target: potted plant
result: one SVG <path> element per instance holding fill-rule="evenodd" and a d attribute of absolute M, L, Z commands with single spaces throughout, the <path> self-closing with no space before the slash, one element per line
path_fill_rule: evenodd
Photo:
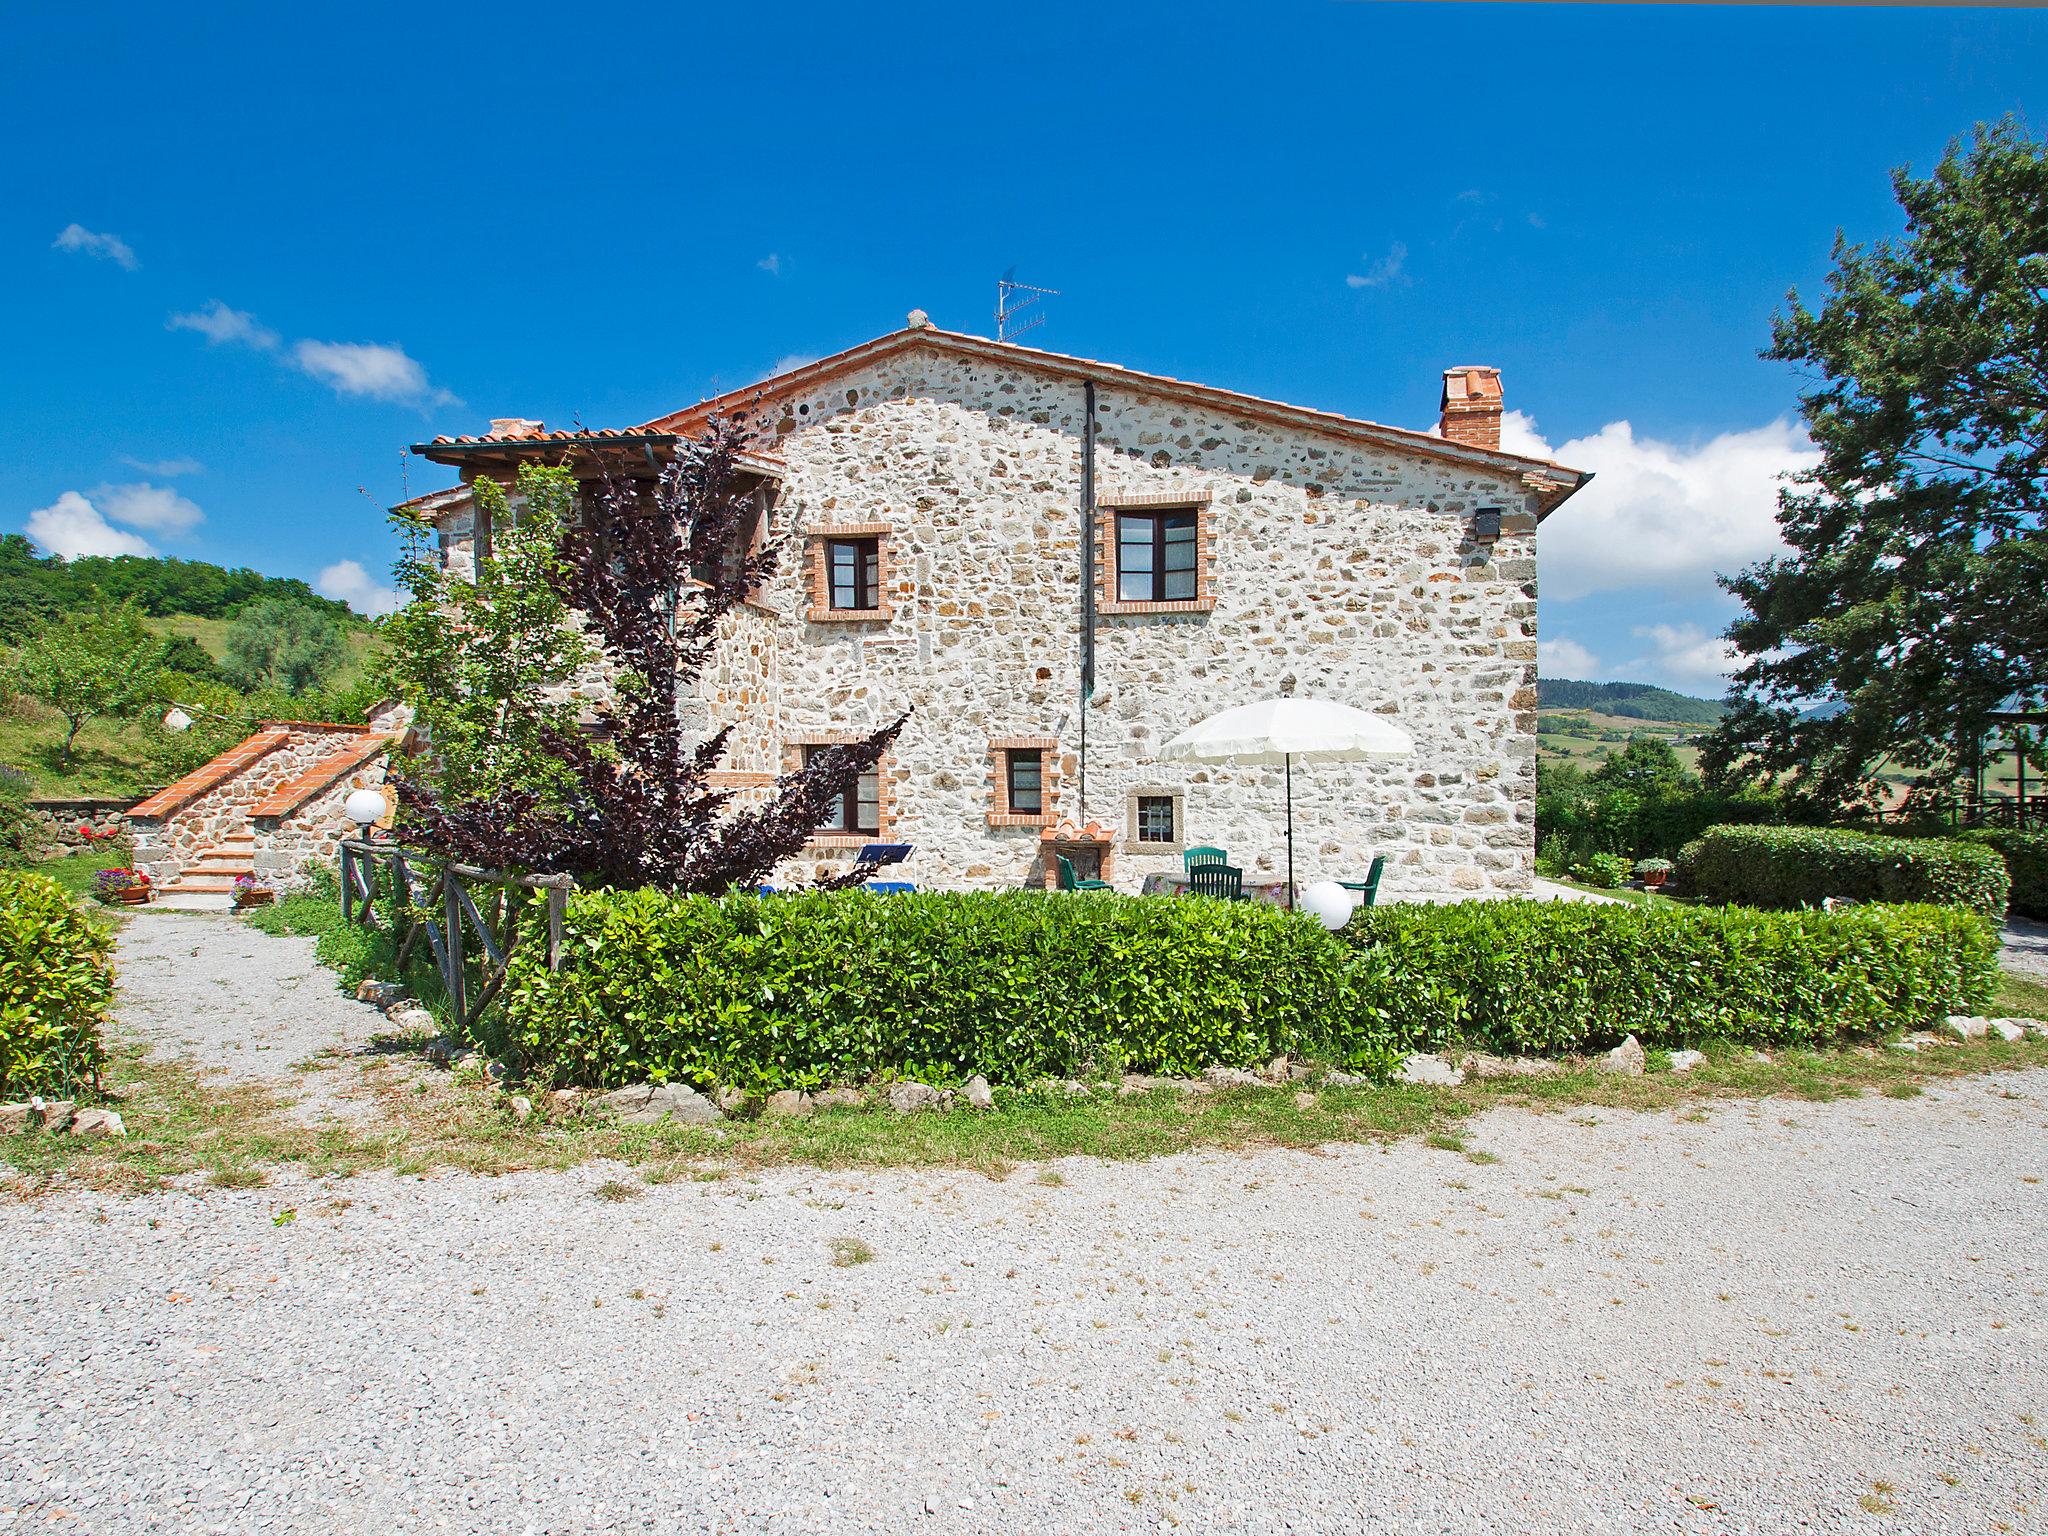
<path fill-rule="evenodd" d="M 93 892 L 96 898 L 107 904 L 141 905 L 147 903 L 153 895 L 150 878 L 146 873 L 130 868 L 116 868 L 98 871 L 94 877 Z"/>
<path fill-rule="evenodd" d="M 275 900 L 275 891 L 251 874 L 237 876 L 233 884 L 233 902 L 237 909 L 268 905 Z"/>
<path fill-rule="evenodd" d="M 1675 867 L 1671 861 L 1659 858 L 1639 860 L 1634 867 L 1634 873 L 1646 889 L 1655 889 L 1664 885 Z"/>

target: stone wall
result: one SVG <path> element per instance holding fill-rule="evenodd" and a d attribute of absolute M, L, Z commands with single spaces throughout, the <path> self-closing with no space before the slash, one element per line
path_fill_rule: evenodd
<path fill-rule="evenodd" d="M 1079 792 L 1079 381 L 933 354 L 916 354 L 786 403 L 775 448 L 789 466 L 779 512 L 799 537 L 811 523 L 888 523 L 891 618 L 874 624 L 807 624 L 801 561 L 787 558 L 765 597 L 785 617 L 774 717 L 783 736 L 879 725 L 907 706 L 914 716 L 885 768 L 895 785 L 893 838 L 919 845 L 906 874 L 927 884 L 995 888 L 1037 881 L 1040 828 L 993 824 L 993 738 L 1053 735 L 1060 744 L 1051 815 L 1114 830 L 1114 883 L 1127 890 L 1180 858 L 1134 842 L 1131 800 L 1140 791 L 1183 795 L 1182 842 L 1223 845 L 1250 876 L 1285 872 L 1281 771 L 1161 763 L 1156 749 L 1185 726 L 1230 704 L 1290 692 L 1386 710 L 1416 737 L 1415 756 L 1395 762 L 1304 767 L 1294 777 L 1299 879 L 1362 878 L 1374 853 L 1388 854 L 1387 898 L 1526 892 L 1533 870 L 1535 619 L 1534 500 L 1511 475 L 1474 473 L 1446 461 L 1258 423 L 1119 388 L 1098 391 L 1098 500 L 1203 502 L 1210 611 L 1105 616 L 1097 621 L 1097 685 L 1087 724 L 1087 800 Z M 1503 537 L 1489 546 L 1474 541 L 1470 516 L 1484 506 L 1503 510 Z M 848 856 L 822 850 L 805 867 Z"/>
<path fill-rule="evenodd" d="M 1281 771 L 1161 763 L 1157 748 L 1187 725 L 1228 705 L 1290 692 L 1387 712 L 1415 736 L 1416 753 L 1403 761 L 1301 767 L 1293 778 L 1298 878 L 1362 878 L 1375 853 L 1389 856 L 1383 900 L 1526 892 L 1533 872 L 1536 497 L 1510 470 L 1478 471 L 1429 454 L 1192 405 L 1133 383 L 1099 388 L 1097 490 L 1101 503 L 1200 503 L 1206 602 L 1181 611 L 1116 611 L 1097 621 L 1097 688 L 1086 722 L 1086 802 L 1080 792 L 1079 626 L 1081 382 L 1039 370 L 920 348 L 777 402 L 761 426 L 788 468 L 774 516 L 784 555 L 760 605 L 733 615 L 721 655 L 683 709 L 699 729 L 736 726 L 727 766 L 751 794 L 787 761 L 789 743 L 876 728 L 908 708 L 912 719 L 884 766 L 894 839 L 918 845 L 904 876 L 933 887 L 1002 888 L 1039 883 L 1044 824 L 1097 822 L 1110 829 L 1113 882 L 1134 891 L 1146 873 L 1177 867 L 1181 845 L 1220 844 L 1253 879 L 1285 873 Z M 886 524 L 884 620 L 808 620 L 812 530 L 856 524 Z M 994 740 L 1048 737 L 1047 814 L 1037 822 L 996 812 Z M 1177 796 L 1183 820 L 1171 845 L 1137 844 L 1131 823 L 1136 795 Z M 776 876 L 784 882 L 842 868 L 853 850 L 823 842 Z M 1471 516 L 1484 507 L 1504 513 L 1498 541 L 1476 541 Z M 449 526 L 449 558 L 465 563 L 467 528 Z"/>
<path fill-rule="evenodd" d="M 32 799 L 27 803 L 36 858 L 45 861 L 92 849 L 109 849 L 110 864 L 121 837 L 127 830 L 127 810 L 133 800 L 123 799 Z M 90 828 L 95 836 L 88 839 L 80 828 Z"/>

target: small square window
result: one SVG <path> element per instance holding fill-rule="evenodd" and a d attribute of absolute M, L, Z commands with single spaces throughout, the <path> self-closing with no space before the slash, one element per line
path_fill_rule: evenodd
<path fill-rule="evenodd" d="M 1138 842 L 1170 844 L 1177 842 L 1174 813 L 1174 798 L 1170 795 L 1138 796 L 1136 808 L 1136 829 Z"/>
<path fill-rule="evenodd" d="M 818 828 L 821 832 L 874 834 L 879 832 L 879 771 L 871 770 L 860 775 L 854 786 L 835 799 Z M 807 745 L 802 749 L 805 767 L 811 766 L 819 754 L 832 749 L 829 745 Z"/>
<path fill-rule="evenodd" d="M 829 603 L 833 610 L 852 611 L 873 610 L 879 608 L 879 540 L 873 537 L 828 540 L 826 548 Z"/>
<path fill-rule="evenodd" d="M 1010 749 L 1005 752 L 1006 800 L 1008 812 L 1014 815 L 1039 815 L 1043 813 L 1042 756 L 1037 749 Z"/>
<path fill-rule="evenodd" d="M 1119 512 L 1117 516 L 1117 600 L 1135 602 L 1191 601 L 1197 597 L 1197 513 L 1191 509 L 1156 512 Z"/>

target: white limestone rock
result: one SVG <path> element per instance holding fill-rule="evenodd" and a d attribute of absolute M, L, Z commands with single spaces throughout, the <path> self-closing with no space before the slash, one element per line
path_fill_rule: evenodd
<path fill-rule="evenodd" d="M 1637 1077 L 1644 1075 L 1647 1068 L 1647 1053 L 1635 1035 L 1630 1034 L 1624 1041 L 1596 1059 L 1595 1066 L 1600 1072 L 1610 1075 Z"/>
<path fill-rule="evenodd" d="M 1439 1055 L 1432 1053 L 1417 1053 L 1407 1057 L 1393 1075 L 1395 1081 L 1413 1085 L 1440 1086 L 1456 1086 L 1464 1082 L 1465 1074 Z"/>

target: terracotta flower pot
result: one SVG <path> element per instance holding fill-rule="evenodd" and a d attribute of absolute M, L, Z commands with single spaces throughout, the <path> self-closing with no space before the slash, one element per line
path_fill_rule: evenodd
<path fill-rule="evenodd" d="M 234 903 L 237 908 L 264 906 L 274 903 L 275 891 L 265 888 L 235 892 Z"/>
<path fill-rule="evenodd" d="M 116 893 L 116 899 L 121 905 L 140 905 L 148 903 L 152 897 L 152 887 L 145 885 L 135 885 L 123 889 Z"/>

